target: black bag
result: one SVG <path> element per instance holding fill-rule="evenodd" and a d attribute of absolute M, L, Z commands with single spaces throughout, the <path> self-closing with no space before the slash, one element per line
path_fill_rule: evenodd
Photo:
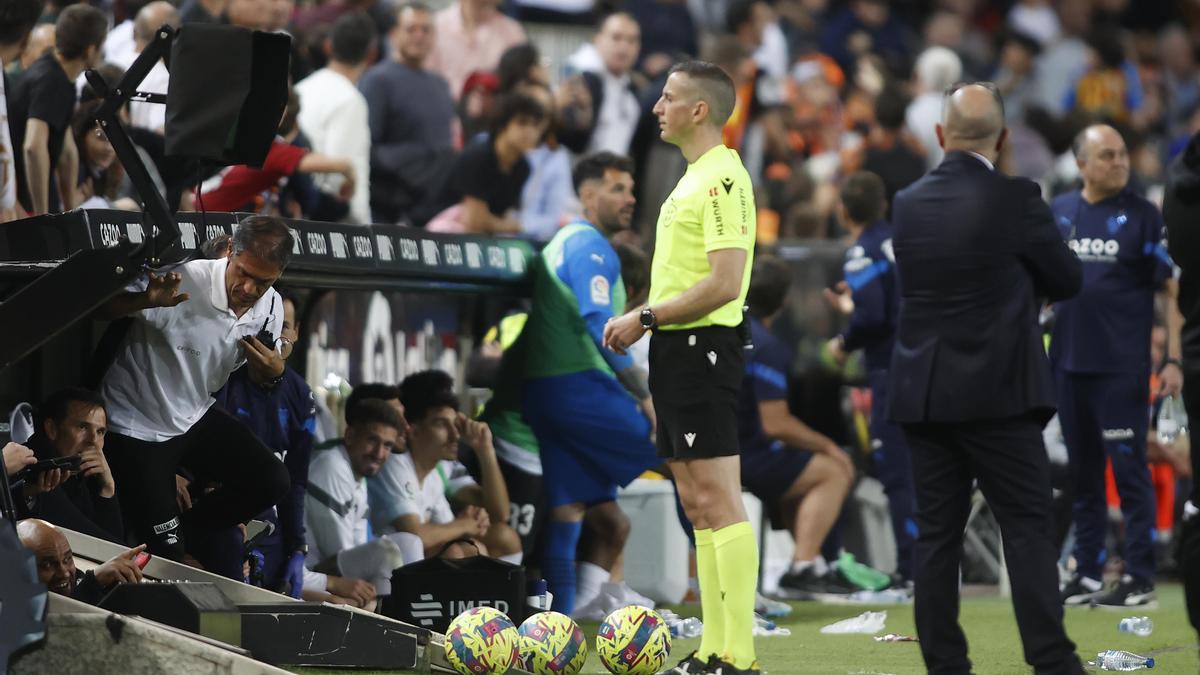
<path fill-rule="evenodd" d="M 485 556 L 476 556 L 462 559 L 431 558 L 397 568 L 392 575 L 392 594 L 383 599 L 382 613 L 386 616 L 444 634 L 452 619 L 466 610 L 480 606 L 494 607 L 504 613 L 518 626 L 526 617 L 526 598 L 525 571 L 523 567 Z"/>

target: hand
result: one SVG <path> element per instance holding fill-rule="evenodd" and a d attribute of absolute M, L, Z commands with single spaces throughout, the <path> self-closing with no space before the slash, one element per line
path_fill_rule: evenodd
<path fill-rule="evenodd" d="M 6 474 L 11 477 L 26 467 L 36 463 L 37 459 L 32 450 L 25 446 L 14 442 L 10 442 L 3 447 L 3 458 Z"/>
<path fill-rule="evenodd" d="M 657 421 L 652 399 L 651 397 L 647 397 L 639 402 L 639 406 L 646 417 L 649 421 L 651 426 L 650 436 L 652 441 L 654 439 L 657 428 Z"/>
<path fill-rule="evenodd" d="M 343 172 L 344 179 L 339 190 L 338 197 L 343 201 L 349 201 L 354 195 L 356 184 L 356 176 L 352 167 Z"/>
<path fill-rule="evenodd" d="M 97 567 L 94 571 L 95 578 L 103 589 L 118 583 L 140 583 L 143 577 L 142 570 L 134 563 L 134 558 L 147 548 L 145 543 L 122 553 Z"/>
<path fill-rule="evenodd" d="M 827 288 L 822 291 L 826 300 L 835 311 L 845 315 L 849 315 L 855 310 L 850 288 L 845 281 L 840 281 L 833 289 Z"/>
<path fill-rule="evenodd" d="M 255 336 L 248 336 L 239 341 L 246 359 L 250 377 L 256 383 L 262 384 L 272 381 L 283 374 L 285 366 L 282 356 L 262 343 Z"/>
<path fill-rule="evenodd" d="M 190 495 L 188 488 L 190 481 L 182 476 L 175 474 L 177 504 L 181 512 L 190 510 L 192 506 Z"/>
<path fill-rule="evenodd" d="M 70 475 L 69 471 L 62 469 L 51 469 L 40 474 L 35 478 L 27 481 L 24 490 L 26 497 L 30 497 L 40 494 L 49 492 L 55 489 L 68 479 Z"/>
<path fill-rule="evenodd" d="M 1181 368 L 1176 363 L 1167 363 L 1159 373 L 1160 381 L 1159 397 L 1174 396 L 1178 396 L 1182 390 L 1183 378 L 1183 374 Z"/>
<path fill-rule="evenodd" d="M 835 336 L 826 343 L 826 348 L 831 358 L 840 365 L 845 363 L 847 356 L 844 347 L 844 343 L 841 336 Z"/>
<path fill-rule="evenodd" d="M 830 441 L 816 451 L 830 458 L 852 481 L 857 473 L 853 462 L 849 455 L 842 448 L 832 441 Z"/>
<path fill-rule="evenodd" d="M 350 600 L 352 604 L 361 608 L 365 607 L 376 599 L 376 590 L 373 585 L 364 580 L 330 575 L 327 579 L 327 591 L 332 594 Z"/>
<path fill-rule="evenodd" d="M 610 318 L 605 326 L 603 338 L 603 346 L 618 354 L 625 355 L 628 347 L 640 339 L 646 330 L 641 323 L 640 311 L 631 311 L 619 317 Z"/>
<path fill-rule="evenodd" d="M 174 307 L 189 299 L 189 295 L 185 293 L 179 294 L 178 290 L 181 283 L 181 275 L 177 273 L 169 273 L 159 276 L 149 272 L 148 286 L 144 294 L 149 307 Z"/>
<path fill-rule="evenodd" d="M 115 493 L 115 483 L 110 468 L 102 451 L 99 447 L 92 447 L 80 453 L 81 460 L 80 471 L 84 477 L 97 476 L 100 484 L 99 495 L 104 498 L 112 498 Z"/>
<path fill-rule="evenodd" d="M 455 424 L 463 441 L 474 451 L 477 457 L 494 455 L 494 448 L 492 435 L 489 427 L 486 423 L 470 419 L 464 414 L 460 412 L 457 416 Z"/>
<path fill-rule="evenodd" d="M 486 510 L 474 505 L 468 505 L 459 515 L 456 519 L 462 528 L 462 535 L 468 537 L 481 537 L 485 535 L 490 526 L 490 520 Z"/>
<path fill-rule="evenodd" d="M 303 583 L 305 555 L 300 551 L 295 551 L 291 555 L 287 563 L 284 576 L 284 583 L 287 594 L 294 598 L 300 599 L 303 588 Z"/>

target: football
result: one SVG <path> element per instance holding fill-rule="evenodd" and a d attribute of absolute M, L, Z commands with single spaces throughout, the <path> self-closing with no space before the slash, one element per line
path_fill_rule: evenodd
<path fill-rule="evenodd" d="M 615 675 L 650 675 L 657 672 L 664 666 L 671 650 L 671 637 L 669 629 L 662 617 L 652 610 L 642 606 L 630 605 L 611 613 L 599 627 L 596 639 L 596 650 L 604 666 Z"/>
<path fill-rule="evenodd" d="M 581 628 L 569 617 L 560 613 L 547 611 L 535 614 L 526 619 L 518 629 L 520 638 L 519 653 L 519 666 L 535 675 L 574 675 L 580 671 L 587 659 L 587 640 Z"/>
<path fill-rule="evenodd" d="M 511 620 L 499 610 L 489 607 L 476 607 L 459 614 L 450 624 L 445 635 L 445 650 L 447 659 L 453 668 L 462 675 L 503 675 L 513 666 L 518 656 L 519 635 Z"/>

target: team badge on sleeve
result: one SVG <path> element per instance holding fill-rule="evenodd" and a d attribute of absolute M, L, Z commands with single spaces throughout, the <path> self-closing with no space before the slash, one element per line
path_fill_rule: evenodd
<path fill-rule="evenodd" d="M 590 293 L 592 302 L 597 305 L 608 305 L 611 303 L 610 292 L 610 286 L 607 278 L 602 275 L 595 275 L 590 282 Z"/>

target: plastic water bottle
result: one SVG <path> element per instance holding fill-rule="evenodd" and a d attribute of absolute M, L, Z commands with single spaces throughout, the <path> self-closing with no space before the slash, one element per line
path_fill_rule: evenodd
<path fill-rule="evenodd" d="M 1148 617 L 1143 616 L 1141 617 L 1130 617 L 1122 619 L 1119 623 L 1118 628 L 1119 632 L 1132 634 L 1141 637 L 1148 637 L 1153 631 L 1153 621 Z"/>
<path fill-rule="evenodd" d="M 701 620 L 695 617 L 689 617 L 669 625 L 670 630 L 672 637 L 684 639 L 697 637 L 702 635 L 703 627 Z"/>
<path fill-rule="evenodd" d="M 1130 671 L 1154 668 L 1155 663 L 1154 659 L 1137 655 L 1126 651 L 1108 650 L 1099 653 L 1093 665 L 1105 671 Z"/>
<path fill-rule="evenodd" d="M 1156 428 L 1159 442 L 1165 445 L 1173 444 L 1179 435 L 1186 430 L 1186 414 L 1183 410 L 1178 398 L 1174 396 L 1168 396 L 1162 401 L 1157 418 Z"/>

